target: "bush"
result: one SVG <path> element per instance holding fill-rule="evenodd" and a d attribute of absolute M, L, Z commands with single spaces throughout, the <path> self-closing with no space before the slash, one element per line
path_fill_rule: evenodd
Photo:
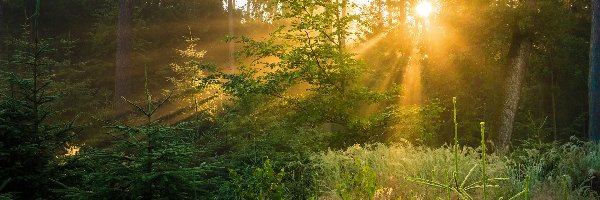
<path fill-rule="evenodd" d="M 576 199 L 582 196 L 598 196 L 597 191 L 592 190 L 592 179 L 595 173 L 600 170 L 600 146 L 591 142 L 583 142 L 573 136 L 569 142 L 562 144 L 555 143 L 541 144 L 534 142 L 525 142 L 521 148 L 517 148 L 511 155 L 507 163 L 510 167 L 512 175 L 518 180 L 527 175 L 532 178 L 532 187 L 536 188 L 532 193 L 542 195 L 550 195 L 561 190 L 551 188 L 557 188 L 562 184 L 564 176 L 566 179 L 566 185 L 570 191 L 570 199 Z"/>
<path fill-rule="evenodd" d="M 243 176 L 238 174 L 236 170 L 230 170 L 231 182 L 236 197 L 240 199 L 284 199 L 287 192 L 287 189 L 283 181 L 285 174 L 283 167 L 279 172 L 275 171 L 269 159 L 264 161 L 263 166 L 255 169 L 250 176 Z"/>

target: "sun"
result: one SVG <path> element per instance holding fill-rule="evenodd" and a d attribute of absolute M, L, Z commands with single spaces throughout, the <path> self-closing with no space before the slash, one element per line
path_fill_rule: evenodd
<path fill-rule="evenodd" d="M 431 13 L 433 9 L 431 3 L 425 1 L 420 3 L 419 3 L 416 8 L 416 10 L 417 14 L 423 17 L 428 17 Z"/>

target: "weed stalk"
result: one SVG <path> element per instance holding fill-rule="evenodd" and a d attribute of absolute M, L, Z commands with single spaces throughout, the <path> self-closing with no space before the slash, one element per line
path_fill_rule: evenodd
<path fill-rule="evenodd" d="M 563 200 L 568 200 L 567 184 L 567 177 L 568 176 L 564 175 L 562 177 L 562 182 L 563 196 Z"/>
<path fill-rule="evenodd" d="M 486 154 L 485 137 L 485 122 L 481 122 L 480 124 L 481 130 L 481 148 L 482 150 L 481 155 L 482 173 L 483 193 L 483 200 L 486 200 L 486 189 L 487 185 L 486 168 L 486 163 L 485 158 Z"/>
<path fill-rule="evenodd" d="M 458 132 L 457 113 L 457 98 L 455 97 L 453 97 L 453 112 L 454 130 L 454 134 L 455 132 L 454 139 L 454 159 L 455 163 L 453 175 L 453 180 L 454 178 L 455 185 L 457 188 L 458 189 L 458 144 Z"/>

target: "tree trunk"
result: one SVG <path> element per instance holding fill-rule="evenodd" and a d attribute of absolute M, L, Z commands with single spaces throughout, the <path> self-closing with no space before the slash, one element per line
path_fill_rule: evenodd
<path fill-rule="evenodd" d="M 133 17 L 133 0 L 119 0 L 119 9 L 117 33 L 116 65 L 115 68 L 115 91 L 114 96 L 115 116 L 117 117 L 122 116 L 128 112 L 128 104 L 121 98 L 131 95 L 131 71 L 133 43 L 132 27 Z"/>
<path fill-rule="evenodd" d="M 250 18 L 252 18 L 251 7 L 252 7 L 251 4 L 251 0 L 247 0 L 246 7 L 246 15 Z"/>
<path fill-rule="evenodd" d="M 4 2 L 2 1 L 0 1 L 0 38 L 3 38 L 4 36 L 4 22 L 3 9 L 4 5 L 3 7 Z M 2 44 L 0 44 L 0 45 L 4 45 Z"/>
<path fill-rule="evenodd" d="M 345 23 L 341 23 L 343 24 L 339 27 L 337 27 L 339 32 L 338 39 L 340 51 L 341 51 L 345 48 L 346 44 L 346 32 L 345 27 L 346 29 L 346 25 Z M 347 0 L 341 0 L 341 12 L 338 16 L 338 21 L 342 20 L 347 17 L 347 4 L 348 4 Z"/>
<path fill-rule="evenodd" d="M 234 15 L 235 5 L 234 0 L 228 0 L 227 2 L 228 8 L 227 6 L 228 14 L 228 21 L 229 37 L 235 36 L 234 35 Z M 235 48 L 234 43 L 233 41 L 229 41 L 229 65 L 230 69 L 234 69 L 235 62 L 234 57 Z"/>
<path fill-rule="evenodd" d="M 385 1 L 387 11 L 386 11 L 388 15 L 387 14 L 387 18 L 386 20 L 388 21 L 387 26 L 390 27 L 392 26 L 393 22 L 393 17 L 390 16 L 394 13 L 394 10 L 392 9 L 393 5 L 394 4 L 389 1 L 391 0 L 386 0 L 386 3 Z"/>
<path fill-rule="evenodd" d="M 521 94 L 521 88 L 523 84 L 524 74 L 531 49 L 531 41 L 528 39 L 523 37 L 517 30 L 513 35 L 513 41 L 511 49 L 514 51 L 511 57 L 510 62 L 511 67 L 509 72 L 509 76 L 506 83 L 505 94 L 505 99 L 500 120 L 501 124 L 499 128 L 499 144 L 498 148 L 499 152 L 508 152 L 510 145 L 514 121 L 518 106 L 519 101 Z"/>
<path fill-rule="evenodd" d="M 508 152 L 510 148 L 512 135 L 514 126 L 514 121 L 521 95 L 521 90 L 524 80 L 524 73 L 526 69 L 528 60 L 530 56 L 532 45 L 531 33 L 526 32 L 530 30 L 521 31 L 517 20 L 513 24 L 513 29 L 511 45 L 509 52 L 510 63 L 509 76 L 506 83 L 505 92 L 505 99 L 500 119 L 498 151 L 504 153 Z M 537 12 L 537 0 L 528 0 L 525 5 L 529 12 L 533 13 Z"/>
<path fill-rule="evenodd" d="M 375 4 L 377 11 L 376 9 L 377 15 L 377 31 L 379 31 L 383 30 L 384 24 L 385 24 L 384 19 L 385 21 L 384 10 L 385 5 L 383 1 L 384 0 L 377 0 Z"/>
<path fill-rule="evenodd" d="M 2 1 L 0 0 L 0 40 L 5 41 L 4 38 L 5 37 L 4 28 L 5 25 L 3 12 L 4 6 L 4 1 Z M 3 41 L 3 43 L 0 43 L 0 59 L 5 59 L 2 57 L 6 56 L 4 54 L 8 53 L 8 50 L 5 45 Z"/>
<path fill-rule="evenodd" d="M 591 140 L 596 142 L 600 141 L 600 80 L 599 82 L 600 74 L 600 0 L 592 0 L 592 23 L 590 45 L 590 61 L 589 80 L 588 84 L 589 90 L 589 129 L 588 129 Z"/>
<path fill-rule="evenodd" d="M 552 111 L 553 129 L 553 135 L 555 143 L 558 139 L 557 130 L 557 124 L 556 105 L 556 91 L 554 69 L 551 69 L 551 101 Z"/>

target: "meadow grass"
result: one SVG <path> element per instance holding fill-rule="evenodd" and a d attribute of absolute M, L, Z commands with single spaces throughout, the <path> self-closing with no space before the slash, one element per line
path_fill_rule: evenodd
<path fill-rule="evenodd" d="M 311 159 L 317 171 L 317 183 L 321 199 L 528 199 L 598 199 L 598 194 L 590 188 L 590 176 L 600 168 L 600 145 L 576 140 L 560 145 L 555 143 L 544 146 L 531 146 L 525 145 L 507 156 L 500 156 L 494 153 L 490 154 L 486 153 L 485 136 L 485 123 L 481 122 L 481 146 L 475 148 L 459 145 L 456 118 L 456 102 L 454 98 L 454 112 L 455 132 L 454 145 L 435 148 L 413 145 L 406 141 L 389 145 L 379 144 L 355 145 L 343 150 L 330 150 L 313 155 Z"/>

